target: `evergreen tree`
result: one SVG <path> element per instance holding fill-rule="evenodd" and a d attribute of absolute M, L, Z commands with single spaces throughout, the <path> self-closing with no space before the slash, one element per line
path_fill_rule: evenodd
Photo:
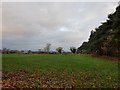
<path fill-rule="evenodd" d="M 87 53 L 90 53 L 102 55 L 115 56 L 119 56 L 120 54 L 120 4 L 116 9 L 116 10 L 113 14 L 109 14 L 108 16 L 108 20 L 105 20 L 107 21 L 101 24 L 103 25 L 101 25 L 97 28 L 96 28 L 94 32 L 92 29 L 90 37 L 88 42 L 84 42 L 78 49 L 77 51 L 80 51 L 78 52 L 83 53 L 83 51 Z"/>

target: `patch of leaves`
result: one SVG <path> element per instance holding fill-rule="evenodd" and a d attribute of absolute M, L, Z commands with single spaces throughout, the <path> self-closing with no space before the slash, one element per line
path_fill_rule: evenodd
<path fill-rule="evenodd" d="M 65 70 L 61 72 L 54 72 L 49 70 L 45 72 L 38 72 L 40 73 L 36 72 L 32 73 L 27 71 L 21 70 L 17 71 L 19 72 L 3 72 L 2 75 L 2 86 L 3 90 L 5 88 L 11 88 L 15 89 L 20 88 L 74 88 L 78 87 L 83 88 L 100 88 L 104 87 L 111 88 L 117 88 L 118 86 L 118 84 L 116 83 L 111 83 L 114 79 L 109 75 L 104 78 L 98 74 L 94 74 L 90 72 L 80 72 L 80 71 L 76 73 L 72 72 L 69 72 L 69 73 L 66 71 Z"/>

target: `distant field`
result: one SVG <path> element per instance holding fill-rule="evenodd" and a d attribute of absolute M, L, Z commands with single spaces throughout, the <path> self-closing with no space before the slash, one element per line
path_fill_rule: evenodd
<path fill-rule="evenodd" d="M 97 58 L 94 58 L 89 55 L 75 55 L 71 54 L 67 55 L 63 55 L 55 54 L 57 55 L 51 54 L 52 55 L 48 54 L 3 54 L 2 58 L 3 84 L 3 88 L 9 87 L 10 88 L 18 87 L 29 88 L 35 87 L 39 88 L 42 87 L 42 88 L 46 87 L 51 88 L 49 87 L 58 88 L 62 87 L 67 88 L 72 88 L 76 87 L 85 88 L 96 88 L 94 87 L 101 88 L 117 88 L 118 86 L 118 62 L 111 61 L 109 60 L 105 60 Z"/>

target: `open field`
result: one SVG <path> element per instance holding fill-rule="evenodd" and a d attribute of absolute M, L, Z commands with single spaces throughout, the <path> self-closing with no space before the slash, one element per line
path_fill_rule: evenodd
<path fill-rule="evenodd" d="M 48 54 L 3 54 L 2 60 L 3 78 L 3 88 L 33 88 L 31 87 L 38 88 L 45 88 L 43 87 L 51 88 L 49 87 L 58 88 L 72 88 L 76 87 L 85 88 L 96 88 L 94 87 L 101 88 L 118 88 L 118 62 L 116 61 L 105 60 L 97 58 L 94 58 L 89 55 L 76 55 L 68 54 L 70 55 Z"/>

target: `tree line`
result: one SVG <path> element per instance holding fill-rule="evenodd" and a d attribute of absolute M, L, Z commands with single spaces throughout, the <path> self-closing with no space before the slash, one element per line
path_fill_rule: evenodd
<path fill-rule="evenodd" d="M 5 48 L 4 47 L 1 51 L 0 49 L 0 53 L 5 54 L 13 53 L 24 54 L 30 54 L 34 53 L 41 54 L 46 54 L 44 53 L 49 54 L 57 54 L 57 53 L 61 54 L 70 53 L 70 52 L 65 52 L 63 49 L 63 47 L 58 47 L 57 46 L 56 51 L 51 51 L 50 48 L 51 50 L 51 45 L 53 44 L 47 43 L 45 47 L 43 48 L 45 49 L 38 49 L 38 51 L 26 50 L 12 50 Z M 75 54 L 77 51 L 76 47 L 71 46 L 70 48 L 71 53 Z"/>
<path fill-rule="evenodd" d="M 117 7 L 115 12 L 111 14 L 108 15 L 108 20 L 107 18 L 106 22 L 103 22 L 102 25 L 101 25 L 93 30 L 92 29 L 91 34 L 89 38 L 88 42 L 83 42 L 83 44 L 78 48 L 78 52 L 81 53 L 85 53 L 101 55 L 105 55 L 115 57 L 119 57 L 120 53 L 120 5 L 117 6 L 119 7 Z"/>

